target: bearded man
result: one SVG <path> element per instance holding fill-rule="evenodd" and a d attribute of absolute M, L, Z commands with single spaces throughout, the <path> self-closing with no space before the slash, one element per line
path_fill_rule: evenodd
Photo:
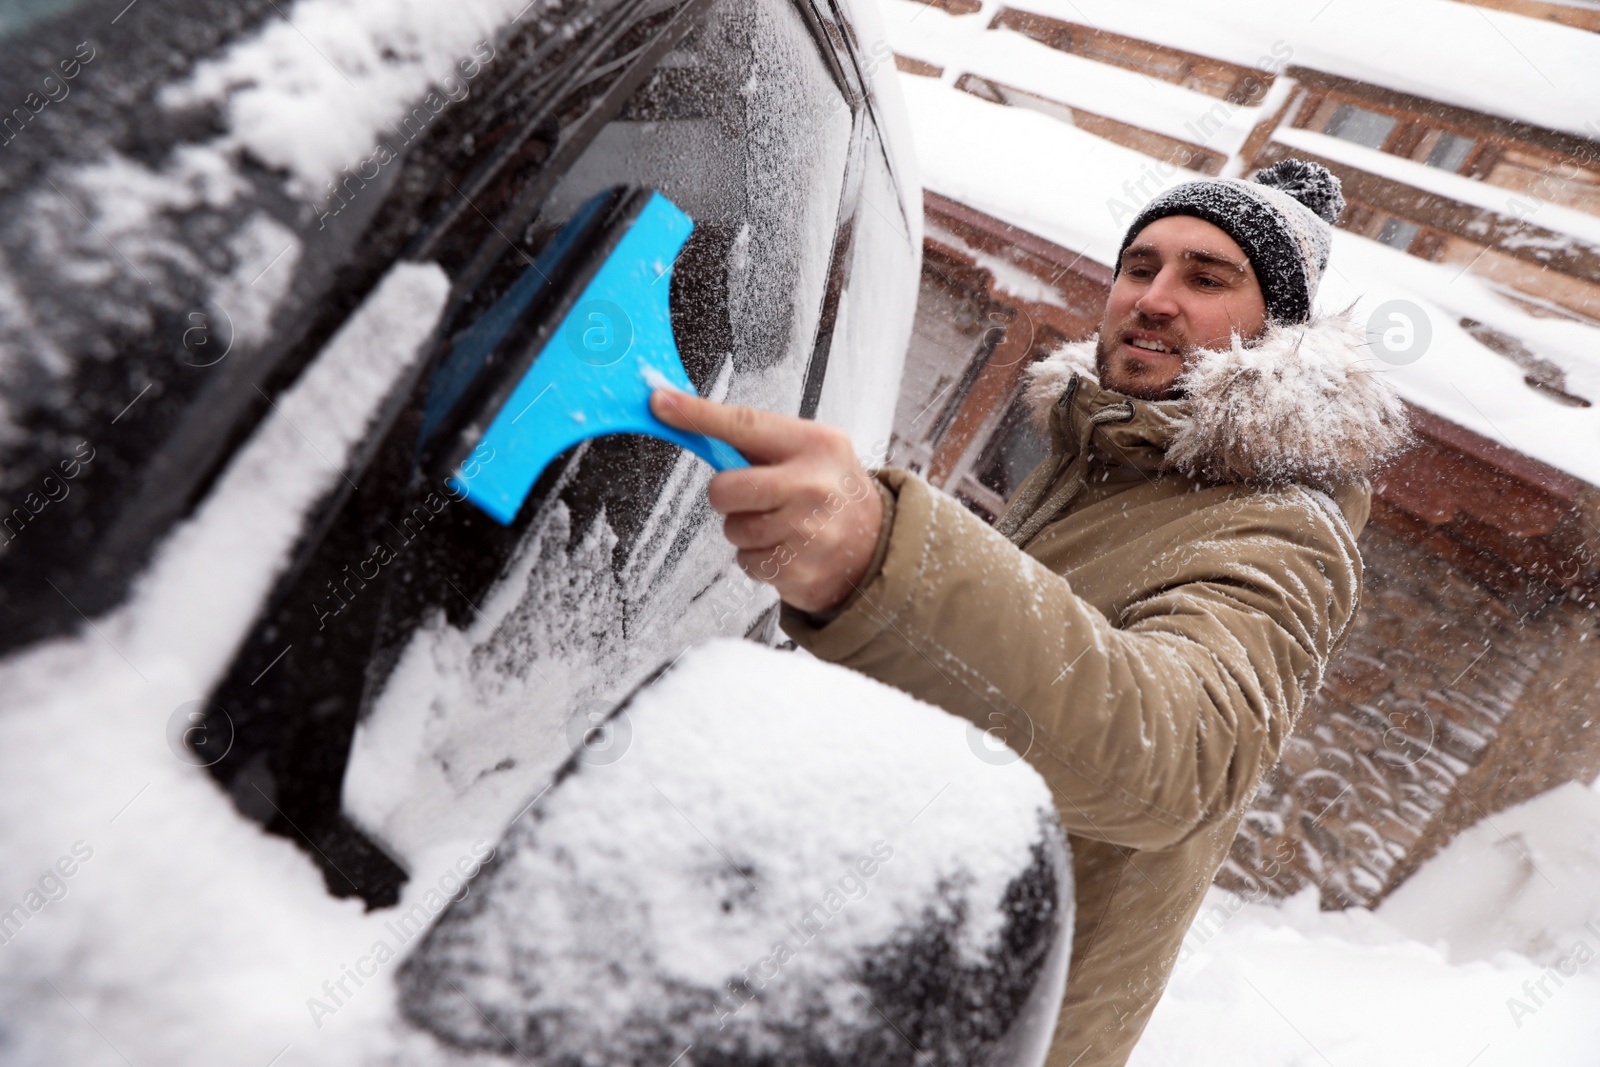
<path fill-rule="evenodd" d="M 709 494 L 744 569 L 780 592 L 783 629 L 813 655 L 857 669 L 1006 737 L 1051 785 L 1073 854 L 1076 906 L 1069 978 L 1048 1067 L 1116 1067 L 1126 1062 L 1166 983 L 1184 937 L 1256 791 L 1350 629 L 1362 588 L 1356 539 L 1370 512 L 1370 472 L 1408 441 L 1407 416 L 1390 386 L 1363 366 L 1364 334 L 1346 315 L 1316 315 L 1313 307 L 1343 200 L 1336 178 L 1316 164 L 1288 159 L 1252 177 L 1180 184 L 1149 203 L 1126 232 L 1098 337 L 1064 348 L 1033 365 L 1025 398 L 1052 451 L 1019 488 L 993 530 L 947 494 L 903 470 L 873 471 L 878 493 L 840 494 L 861 472 L 846 434 L 815 423 L 657 391 L 653 410 L 668 423 L 728 440 L 756 466 L 714 476 Z"/>

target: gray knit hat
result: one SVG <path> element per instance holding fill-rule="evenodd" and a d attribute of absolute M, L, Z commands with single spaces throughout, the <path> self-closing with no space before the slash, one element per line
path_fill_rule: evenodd
<path fill-rule="evenodd" d="M 1327 264 L 1331 245 L 1331 227 L 1345 206 L 1339 179 L 1320 164 L 1297 159 L 1285 159 L 1251 175 L 1249 179 L 1206 179 L 1179 184 L 1151 201 L 1132 222 L 1118 251 L 1114 276 L 1119 273 L 1122 254 L 1141 230 L 1160 218 L 1183 215 L 1201 218 L 1225 231 L 1246 254 L 1254 268 L 1264 295 L 1269 320 L 1288 325 L 1309 321 L 1314 299 Z"/>

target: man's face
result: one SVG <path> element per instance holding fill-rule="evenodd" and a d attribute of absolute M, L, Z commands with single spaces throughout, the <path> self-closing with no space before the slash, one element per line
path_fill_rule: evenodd
<path fill-rule="evenodd" d="M 1234 331 L 1247 340 L 1256 338 L 1266 329 L 1265 299 L 1251 263 L 1236 243 L 1219 227 L 1193 216 L 1169 216 L 1144 227 L 1123 254 L 1118 275 L 1107 301 L 1096 355 L 1100 384 L 1127 395 L 1149 400 L 1169 399 L 1177 395 L 1174 382 L 1200 349 L 1226 348 Z"/>

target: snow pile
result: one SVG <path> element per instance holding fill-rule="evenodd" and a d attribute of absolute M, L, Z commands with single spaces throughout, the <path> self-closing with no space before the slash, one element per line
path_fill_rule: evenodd
<path fill-rule="evenodd" d="M 401 972 L 407 1014 L 459 1047 L 529 1052 L 541 1063 L 671 1062 L 692 1044 L 696 1061 L 910 1063 L 918 1045 L 928 1063 L 984 1063 L 1036 984 L 1056 985 L 1045 957 L 1070 924 L 1070 889 L 1048 787 L 1020 758 L 996 765 L 976 727 L 844 668 L 727 639 L 694 649 L 607 724 L 531 814 L 514 823 L 496 859 L 465 901 L 446 914 Z M 1041 1017 L 1053 1021 L 1055 997 Z"/>
<path fill-rule="evenodd" d="M 1186 940 L 1177 970 L 1129 1067 L 1266 1067 L 1293 1063 L 1372 1067 L 1585 1067 L 1594 1063 L 1600 1029 L 1600 793 L 1570 783 L 1482 821 L 1422 867 L 1374 913 L 1359 909 L 1322 913 L 1313 888 L 1279 905 L 1250 902 L 1213 888 Z"/>
<path fill-rule="evenodd" d="M 699 1048 L 771 1052 L 782 1065 L 828 1046 L 853 1063 L 910 1063 L 915 1053 L 896 1029 L 912 1036 L 931 1063 L 971 1063 L 1002 1046 L 1008 1063 L 1037 1062 L 1064 984 L 1072 886 L 1046 786 L 1021 760 L 1001 761 L 972 726 L 846 670 L 742 642 L 718 642 L 687 655 L 582 750 L 580 763 L 513 832 L 486 874 L 468 881 L 495 849 L 487 841 L 419 863 L 398 907 L 363 915 L 358 902 L 329 899 L 315 868 L 294 845 L 242 819 L 202 770 L 174 757 L 165 744 L 167 709 L 220 663 L 158 588 L 185 584 L 167 566 L 106 630 L 136 661 L 95 635 L 42 646 L 4 665 L 4 683 L 16 695 L 0 722 L 0 810 L 7 820 L 4 902 L 24 909 L 0 934 L 0 1060 L 12 1065 L 155 1063 L 184 1067 L 225 1061 L 328 1065 L 499 1062 L 508 1039 L 535 1062 L 623 1063 L 626 1050 Z M 159 661 L 128 632 L 132 620 L 199 646 L 202 655 Z M 394 982 L 402 974 L 412 1013 L 448 1037 L 452 1049 L 400 1019 Z M 192 548 L 219 532 L 214 510 L 185 532 Z M 626 1024 L 665 1011 L 645 1033 Z M 441 927 L 424 940 L 419 935 L 442 911 Z"/>
<path fill-rule="evenodd" d="M 1452 961 L 1493 960 L 1501 953 L 1512 952 L 1555 967 L 1577 954 L 1600 959 L 1600 793 L 1569 782 L 1523 804 L 1494 815 L 1461 834 L 1382 903 L 1377 914 L 1418 941 L 1444 944 Z M 1587 953 L 1574 952 L 1579 944 L 1587 945 Z"/>

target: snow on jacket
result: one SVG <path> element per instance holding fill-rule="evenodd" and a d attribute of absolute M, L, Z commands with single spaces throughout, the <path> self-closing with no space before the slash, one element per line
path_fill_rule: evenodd
<path fill-rule="evenodd" d="M 893 498 L 873 570 L 840 612 L 825 620 L 785 607 L 781 625 L 801 646 L 966 717 L 1023 752 L 1051 786 L 1072 847 L 1077 904 L 1071 970 L 1048 1067 L 1117 1067 L 1125 1063 L 1169 977 L 1181 943 L 1253 797 L 1349 630 L 1361 593 L 1361 563 L 1355 540 L 1371 509 L 1369 472 L 1407 441 L 1406 415 L 1392 389 L 1361 359 L 1363 336 L 1347 316 L 1328 316 L 1300 326 L 1273 326 L 1259 342 L 1201 353 L 1183 375 L 1184 397 L 1156 402 L 1133 399 L 1097 384 L 1092 340 L 1068 346 L 1032 367 L 1025 400 L 1054 445 L 993 530 L 954 499 L 904 470 L 876 473 Z"/>

